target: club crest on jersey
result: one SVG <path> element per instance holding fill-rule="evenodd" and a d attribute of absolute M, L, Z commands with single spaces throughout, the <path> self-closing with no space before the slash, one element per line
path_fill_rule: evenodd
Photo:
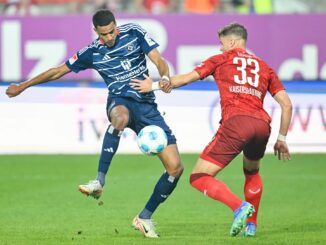
<path fill-rule="evenodd" d="M 132 51 L 134 48 L 135 47 L 131 44 L 132 45 L 128 45 L 127 48 L 128 51 Z"/>
<path fill-rule="evenodd" d="M 71 65 L 77 61 L 78 59 L 78 58 L 77 54 L 74 54 L 69 60 L 69 64 Z"/>
<path fill-rule="evenodd" d="M 128 59 L 124 59 L 126 60 L 123 60 L 120 62 L 122 67 L 123 67 L 124 70 L 130 70 L 131 68 L 131 63 Z"/>

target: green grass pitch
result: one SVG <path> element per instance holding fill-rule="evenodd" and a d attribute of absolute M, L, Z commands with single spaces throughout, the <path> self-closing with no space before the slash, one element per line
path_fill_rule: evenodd
<path fill-rule="evenodd" d="M 117 154 L 111 166 L 102 198 L 104 205 L 98 205 L 98 201 L 80 194 L 77 189 L 78 185 L 96 177 L 98 155 L 36 155 L 0 156 L 0 245 L 57 244 L 156 244 L 278 244 L 326 244 L 326 154 L 294 154 L 290 162 L 281 162 L 271 155 L 266 155 L 261 166 L 261 172 L 264 183 L 264 189 L 259 216 L 259 225 L 256 238 L 229 237 L 228 233 L 232 219 L 232 212 L 225 206 L 206 197 L 191 187 L 188 182 L 189 174 L 197 159 L 197 154 L 182 154 L 185 172 L 172 196 L 158 209 L 153 218 L 157 223 L 157 229 L 162 238 L 156 240 L 146 239 L 138 232 L 131 228 L 131 220 L 142 209 L 163 169 L 157 158 L 140 155 L 121 155 Z M 227 183 L 233 191 L 243 197 L 243 178 L 240 156 L 217 176 Z"/>

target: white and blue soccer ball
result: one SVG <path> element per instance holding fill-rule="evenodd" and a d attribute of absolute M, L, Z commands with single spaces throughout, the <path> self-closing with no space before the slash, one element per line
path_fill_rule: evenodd
<path fill-rule="evenodd" d="M 150 155 L 157 154 L 161 152 L 166 148 L 167 144 L 167 136 L 163 129 L 161 127 L 154 125 L 148 125 L 150 126 L 145 126 L 138 134 L 136 140 L 139 147 L 141 151 L 145 154 Z"/>

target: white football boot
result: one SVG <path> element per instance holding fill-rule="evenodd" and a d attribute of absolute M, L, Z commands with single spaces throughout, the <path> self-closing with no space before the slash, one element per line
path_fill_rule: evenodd
<path fill-rule="evenodd" d="M 138 215 L 133 219 L 132 224 L 132 226 L 136 229 L 140 231 L 145 237 L 152 238 L 157 238 L 161 237 L 156 233 L 154 224 L 152 219 L 142 219 L 138 217 Z"/>
<path fill-rule="evenodd" d="M 103 188 L 98 180 L 92 180 L 88 183 L 83 185 L 79 185 L 79 191 L 84 194 L 88 196 L 92 196 L 93 198 L 98 199 L 100 198 L 103 190 Z"/>

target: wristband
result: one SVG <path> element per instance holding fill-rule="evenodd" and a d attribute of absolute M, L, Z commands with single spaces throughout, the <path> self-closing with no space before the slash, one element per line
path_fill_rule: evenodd
<path fill-rule="evenodd" d="M 286 140 L 286 136 L 279 133 L 277 140 L 280 141 L 281 141 L 285 142 Z"/>
<path fill-rule="evenodd" d="M 158 80 L 157 82 L 153 82 L 152 85 L 151 89 L 152 87 L 152 91 L 159 90 L 160 90 L 160 86 Z"/>
<path fill-rule="evenodd" d="M 170 82 L 170 78 L 166 75 L 164 75 L 160 78 L 163 80 L 166 80 Z"/>

